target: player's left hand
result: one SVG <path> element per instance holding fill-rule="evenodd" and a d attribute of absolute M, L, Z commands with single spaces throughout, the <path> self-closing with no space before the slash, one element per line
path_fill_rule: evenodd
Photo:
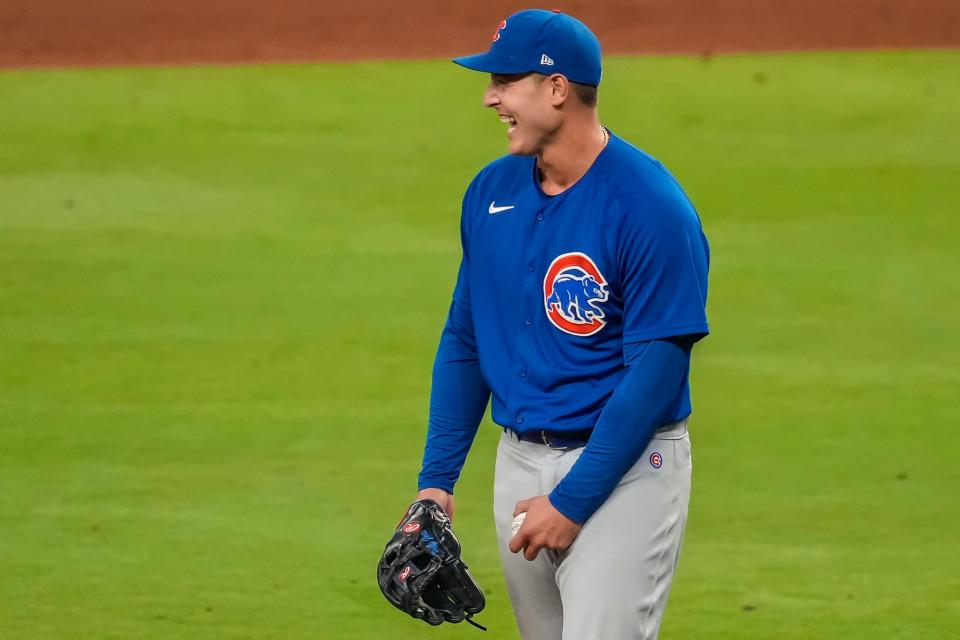
<path fill-rule="evenodd" d="M 554 508 L 546 494 L 519 501 L 514 511 L 514 516 L 527 512 L 521 527 L 509 544 L 509 551 L 516 553 L 523 549 L 525 558 L 529 561 L 534 560 L 542 549 L 546 548 L 556 551 L 564 551 L 571 545 L 581 529 L 581 525 L 569 519 Z"/>

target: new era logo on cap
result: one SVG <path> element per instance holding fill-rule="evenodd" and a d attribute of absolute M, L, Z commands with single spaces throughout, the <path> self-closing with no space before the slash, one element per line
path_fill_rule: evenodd
<path fill-rule="evenodd" d="M 546 54 L 542 54 L 540 62 L 541 65 L 553 66 L 554 65 L 554 61 L 548 56 Z"/>

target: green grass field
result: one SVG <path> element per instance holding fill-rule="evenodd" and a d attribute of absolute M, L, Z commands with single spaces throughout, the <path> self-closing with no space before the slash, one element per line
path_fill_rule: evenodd
<path fill-rule="evenodd" d="M 503 126 L 479 104 L 485 78 L 441 61 L 377 64 L 0 72 L 0 635 L 4 640 L 221 638 L 226 639 L 517 638 L 497 560 L 489 506 L 496 427 L 485 423 L 458 489 L 458 527 L 470 564 L 489 595 L 485 635 L 465 625 L 430 628 L 391 609 L 374 584 L 375 563 L 401 511 L 413 496 L 426 417 L 431 362 L 457 268 L 459 199 L 473 172 L 506 149 Z M 668 639 L 948 639 L 960 634 L 958 369 L 960 142 L 960 51 L 611 59 L 606 68 L 600 113 L 608 127 L 664 160 L 698 206 L 713 249 L 709 310 L 713 334 L 697 348 L 694 361 L 694 491 L 684 551 L 661 635 Z"/>

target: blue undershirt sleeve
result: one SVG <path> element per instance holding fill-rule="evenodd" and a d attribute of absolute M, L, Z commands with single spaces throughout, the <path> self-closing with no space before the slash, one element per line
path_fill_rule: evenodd
<path fill-rule="evenodd" d="M 663 425 L 667 414 L 676 404 L 676 395 L 689 371 L 692 339 L 679 338 L 624 344 L 627 373 L 609 399 L 583 452 L 570 471 L 548 496 L 555 508 L 571 520 L 582 524 L 603 504 L 629 469 L 635 464 L 646 448 L 657 428 Z"/>
<path fill-rule="evenodd" d="M 422 465 L 418 480 L 418 489 L 437 488 L 452 493 L 476 434 L 490 397 L 490 391 L 481 372 L 470 304 L 468 273 L 469 255 L 465 230 L 462 222 L 461 233 L 463 253 L 452 301 L 434 361 L 428 427 Z"/>

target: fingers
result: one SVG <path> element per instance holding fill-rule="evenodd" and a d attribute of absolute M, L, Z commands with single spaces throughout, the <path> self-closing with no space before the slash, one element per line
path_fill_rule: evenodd
<path fill-rule="evenodd" d="M 514 535 L 509 544 L 509 550 L 514 554 L 524 549 L 524 555 L 527 560 L 533 560 L 543 545 L 542 542 L 533 542 L 531 537 L 537 533 L 537 527 L 521 526 L 516 535 Z M 519 501 L 516 505 L 513 514 L 514 518 L 520 514 L 529 512 L 533 502 L 532 498 Z M 525 520 L 524 525 L 528 524 Z"/>
<path fill-rule="evenodd" d="M 513 554 L 523 550 L 523 554 L 526 560 L 531 561 L 535 560 L 540 551 L 545 546 L 541 536 L 534 538 L 524 532 L 522 528 L 510 542 L 508 548 Z"/>
<path fill-rule="evenodd" d="M 517 553 L 526 546 L 528 535 L 524 532 L 522 526 L 517 534 L 513 536 L 508 546 L 511 553 Z"/>
<path fill-rule="evenodd" d="M 529 532 L 522 526 L 517 533 L 511 540 L 508 546 L 510 552 L 517 553 L 522 550 L 526 560 L 531 561 L 535 560 L 540 551 L 546 546 L 545 537 L 542 532 L 535 529 Z"/>
<path fill-rule="evenodd" d="M 515 507 L 514 518 L 521 513 L 527 514 L 523 524 L 509 542 L 509 550 L 513 553 L 524 552 L 524 557 L 530 561 L 534 560 L 543 548 L 561 551 L 569 547 L 579 532 L 581 526 L 557 511 L 550 503 L 546 496 L 535 496 L 518 502 Z"/>
<path fill-rule="evenodd" d="M 544 546 L 542 543 L 531 543 L 525 548 L 524 553 L 525 560 L 532 561 L 536 559 L 540 551 Z"/>

